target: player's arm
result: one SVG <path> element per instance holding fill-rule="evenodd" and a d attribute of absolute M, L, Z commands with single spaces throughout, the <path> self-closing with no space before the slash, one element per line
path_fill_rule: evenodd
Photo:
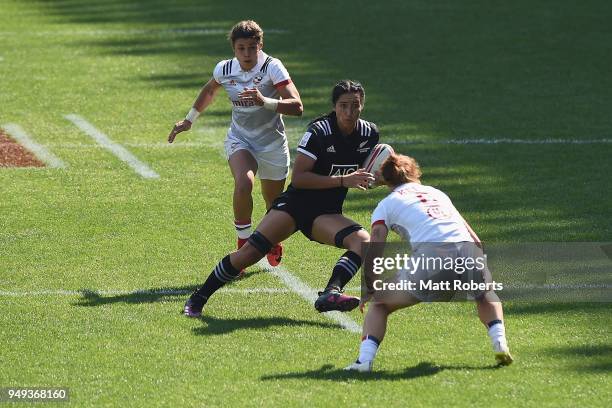
<path fill-rule="evenodd" d="M 372 276 L 374 258 L 382 257 L 384 252 L 384 248 L 388 235 L 388 229 L 384 221 L 380 220 L 381 221 L 375 221 L 371 228 L 370 239 L 370 244 L 364 263 L 364 270 L 366 272 L 366 281 L 369 285 L 372 281 L 373 275 Z M 371 275 L 367 277 L 368 273 Z"/>
<path fill-rule="evenodd" d="M 367 183 L 374 180 L 374 176 L 362 169 L 360 169 L 348 175 L 332 176 L 325 176 L 317 174 L 312 171 L 317 160 L 303 153 L 298 152 L 294 164 L 291 183 L 294 187 L 302 189 L 324 189 L 341 187 L 352 188 L 357 188 L 361 190 L 366 190 Z"/>
<path fill-rule="evenodd" d="M 464 224 L 475 243 L 477 247 L 483 249 L 483 245 L 482 242 L 476 233 L 462 215 L 461 217 L 463 220 Z"/>
<path fill-rule="evenodd" d="M 297 89 L 293 83 L 289 81 L 277 88 L 278 92 L 282 99 L 277 99 L 264 97 L 257 88 L 245 89 L 238 95 L 241 101 L 250 101 L 259 106 L 263 106 L 267 109 L 282 114 L 296 116 L 301 116 L 303 112 L 303 107 L 299 93 Z"/>
<path fill-rule="evenodd" d="M 370 235 L 370 242 L 364 257 L 363 269 L 364 273 L 364 282 L 367 288 L 366 296 L 361 297 L 360 309 L 362 312 L 365 305 L 373 295 L 375 291 L 373 285 L 373 283 L 377 275 L 373 274 L 374 268 L 374 259 L 379 258 L 384 256 L 384 248 L 388 235 L 388 228 L 383 220 L 378 220 L 373 223 Z"/>
<path fill-rule="evenodd" d="M 278 101 L 276 112 L 281 114 L 295 116 L 301 116 L 303 112 L 303 105 L 298 91 L 296 87 L 293 82 L 290 82 L 285 85 L 278 87 L 277 89 L 282 99 Z"/>
<path fill-rule="evenodd" d="M 199 114 L 205 110 L 212 102 L 221 85 L 212 77 L 203 87 L 200 91 L 193 105 L 186 118 L 176 123 L 168 137 L 168 142 L 172 143 L 178 133 L 189 130 Z"/>

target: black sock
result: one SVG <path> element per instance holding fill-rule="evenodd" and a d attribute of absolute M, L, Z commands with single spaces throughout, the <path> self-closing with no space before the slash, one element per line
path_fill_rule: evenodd
<path fill-rule="evenodd" d="M 330 279 L 327 285 L 326 289 L 333 287 L 341 289 L 348 283 L 357 272 L 361 266 L 362 260 L 360 256 L 354 252 L 350 251 L 346 251 L 340 258 L 334 268 Z"/>
<path fill-rule="evenodd" d="M 231 265 L 229 254 L 218 263 L 205 282 L 204 285 L 194 292 L 194 294 L 202 298 L 205 303 L 212 294 L 229 282 L 235 279 L 239 274 L 241 272 Z"/>

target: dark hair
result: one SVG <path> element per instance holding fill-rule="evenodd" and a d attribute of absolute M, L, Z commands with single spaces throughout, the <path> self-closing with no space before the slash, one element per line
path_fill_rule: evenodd
<path fill-rule="evenodd" d="M 338 100 L 343 94 L 352 93 L 358 93 L 363 101 L 365 100 L 365 91 L 362 85 L 357 81 L 346 79 L 338 82 L 334 87 L 332 91 L 331 101 L 334 106 Z M 320 116 L 312 120 L 309 125 L 320 120 L 330 117 L 333 113 L 333 111 L 326 114 Z"/>
<path fill-rule="evenodd" d="M 255 21 L 251 20 L 245 20 L 241 21 L 234 25 L 228 35 L 228 40 L 230 40 L 233 45 L 237 39 L 243 39 L 241 38 L 251 39 L 255 39 L 258 43 L 263 42 L 263 31 L 259 25 Z"/>
<path fill-rule="evenodd" d="M 381 173 L 383 178 L 386 183 L 392 186 L 397 186 L 405 183 L 418 181 L 422 174 L 420 167 L 416 160 L 412 157 L 393 153 L 384 161 L 381 167 Z"/>

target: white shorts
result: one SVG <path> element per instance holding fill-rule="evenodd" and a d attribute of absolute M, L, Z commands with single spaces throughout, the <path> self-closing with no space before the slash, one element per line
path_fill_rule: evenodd
<path fill-rule="evenodd" d="M 273 180 L 283 180 L 287 178 L 290 164 L 288 144 L 286 138 L 279 138 L 279 142 L 260 148 L 254 147 L 244 140 L 235 136 L 230 130 L 224 143 L 226 158 L 227 159 L 239 150 L 247 150 L 255 159 L 258 165 L 257 174 L 260 179 Z"/>

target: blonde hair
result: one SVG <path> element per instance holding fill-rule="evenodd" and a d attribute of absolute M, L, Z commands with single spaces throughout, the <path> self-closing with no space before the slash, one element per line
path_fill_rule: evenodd
<path fill-rule="evenodd" d="M 420 167 L 416 160 L 412 157 L 393 153 L 384 161 L 381 167 L 381 173 L 383 178 L 386 183 L 392 186 L 396 186 L 410 182 L 418 182 L 422 174 Z"/>
<path fill-rule="evenodd" d="M 263 37 L 264 33 L 260 26 L 255 21 L 251 20 L 245 20 L 241 21 L 234 25 L 228 35 L 228 40 L 230 40 L 233 45 L 237 39 L 247 38 L 248 39 L 255 39 L 259 43 L 263 43 Z"/>

